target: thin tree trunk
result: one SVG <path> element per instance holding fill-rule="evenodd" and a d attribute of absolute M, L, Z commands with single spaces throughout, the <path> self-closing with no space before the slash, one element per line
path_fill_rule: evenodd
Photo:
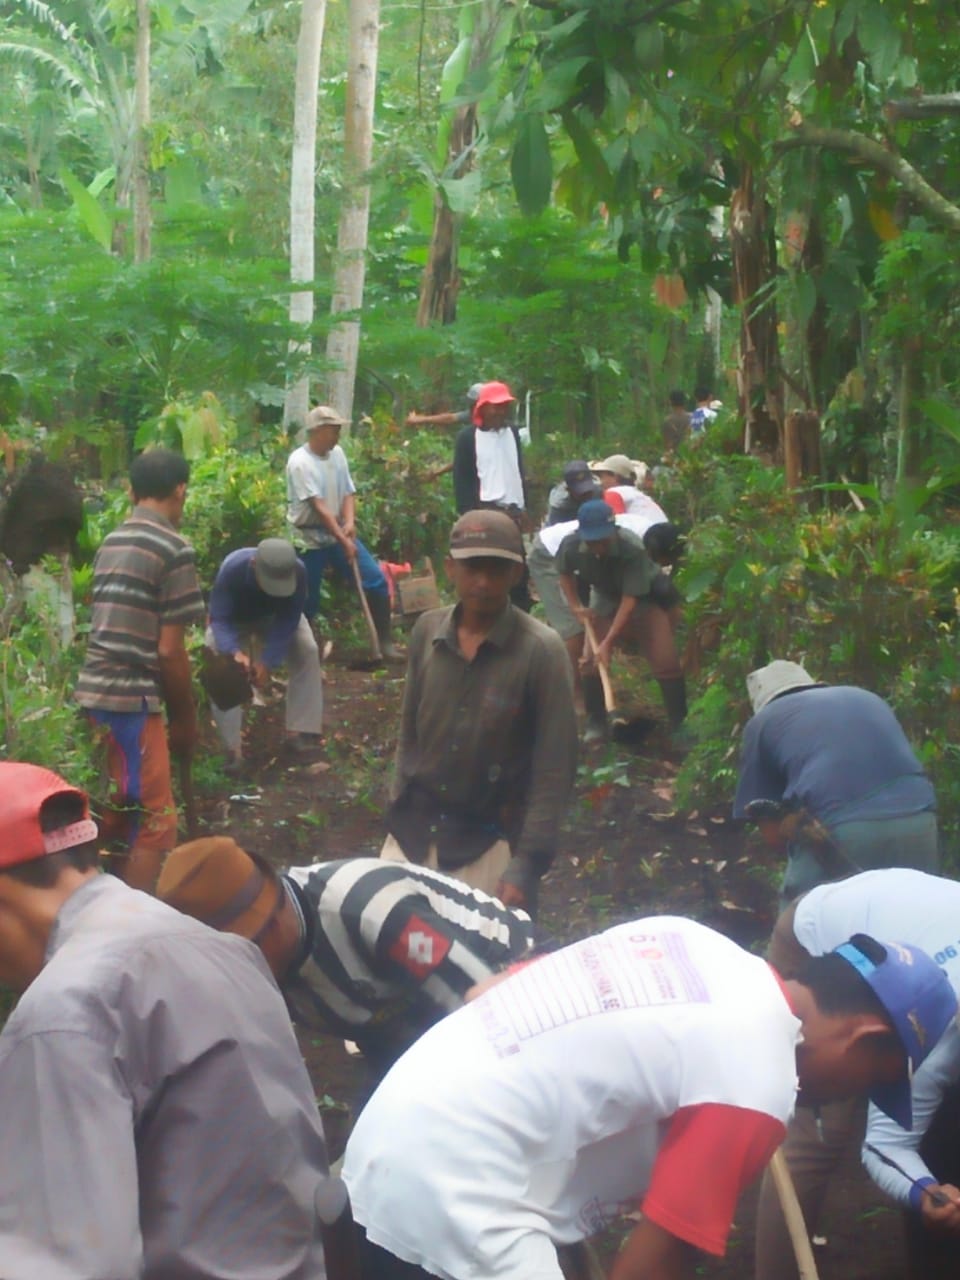
<path fill-rule="evenodd" d="M 898 487 L 907 483 L 914 477 L 915 470 L 911 434 L 912 410 L 919 377 L 917 339 L 907 341 L 903 349 L 897 405 L 897 436 L 896 483 Z"/>
<path fill-rule="evenodd" d="M 369 171 L 372 159 L 374 112 L 379 34 L 379 0 L 350 0 L 349 21 L 349 60 L 346 101 L 344 169 L 346 182 L 338 234 L 338 245 L 331 313 L 334 317 L 347 312 L 359 313 L 363 300 L 370 200 Z M 331 405 L 349 422 L 352 415 L 360 333 L 360 319 L 354 318 L 336 322 L 327 338 L 327 359 L 333 366 L 328 376 L 328 398 Z"/>
<path fill-rule="evenodd" d="M 732 197 L 730 230 L 733 259 L 734 301 L 742 313 L 738 375 L 740 406 L 744 421 L 744 451 L 758 450 L 775 456 L 782 448 L 783 404 L 776 307 L 771 288 L 776 270 L 776 254 L 770 210 L 762 188 L 750 167 L 744 167 L 740 186 Z"/>
<path fill-rule="evenodd" d="M 442 192 L 438 189 L 434 198 L 434 225 L 426 263 L 423 274 L 416 321 L 417 327 L 426 327 L 433 321 L 438 320 L 445 325 L 455 322 L 460 280 L 458 258 L 460 219 L 450 208 Z M 476 108 L 472 104 L 457 109 L 452 122 L 448 147 L 448 161 L 450 165 L 462 158 L 451 174 L 456 178 L 462 178 L 472 167 L 473 144 L 476 137 Z"/>
<path fill-rule="evenodd" d="M 290 196 L 290 271 L 292 284 L 309 286 L 293 290 L 290 295 L 289 318 L 292 326 L 311 325 L 314 316 L 315 232 L 315 164 L 319 70 L 324 29 L 326 0 L 303 0 L 297 52 Z M 304 423 L 309 407 L 309 375 L 305 374 L 287 388 L 283 419 L 285 427 Z M 311 352 L 310 340 L 292 340 L 288 349 L 293 358 L 307 358 Z"/>
<path fill-rule="evenodd" d="M 150 84 L 151 40 L 151 11 L 150 0 L 136 0 L 137 27 L 136 32 L 134 108 L 135 112 L 133 217 L 134 227 L 134 260 L 139 263 L 149 261 L 151 254 L 151 215 L 149 181 L 149 128 L 151 120 L 151 88 Z"/>

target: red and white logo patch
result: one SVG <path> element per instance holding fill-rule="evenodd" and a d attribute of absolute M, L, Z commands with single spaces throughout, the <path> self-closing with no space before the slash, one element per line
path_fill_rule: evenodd
<path fill-rule="evenodd" d="M 416 916 L 411 916 L 404 930 L 392 945 L 389 952 L 391 958 L 418 978 L 424 978 L 439 965 L 450 949 L 451 941 Z"/>

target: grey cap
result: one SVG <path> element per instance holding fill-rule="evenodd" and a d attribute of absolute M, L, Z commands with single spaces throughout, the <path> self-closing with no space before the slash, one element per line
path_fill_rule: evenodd
<path fill-rule="evenodd" d="M 471 403 L 475 403 L 479 397 L 480 392 L 485 384 L 484 382 L 478 382 L 471 385 L 468 389 L 466 395 L 467 400 Z"/>
<path fill-rule="evenodd" d="M 297 587 L 298 576 L 297 572 L 298 558 L 293 545 L 284 539 L 268 538 L 258 543 L 253 563 L 254 576 L 258 586 L 268 595 L 276 597 L 288 597 L 294 594 Z"/>
<path fill-rule="evenodd" d="M 802 688 L 815 687 L 820 685 L 800 664 L 786 660 L 775 660 L 766 666 L 754 670 L 747 676 L 746 683 L 747 691 L 755 714 L 762 710 L 770 701 L 782 694 Z"/>

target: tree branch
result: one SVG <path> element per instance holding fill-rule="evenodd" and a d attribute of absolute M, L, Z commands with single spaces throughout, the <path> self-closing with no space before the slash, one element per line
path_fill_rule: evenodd
<path fill-rule="evenodd" d="M 932 187 L 910 163 L 875 140 L 854 131 L 800 124 L 790 136 L 780 140 L 775 147 L 780 151 L 802 147 L 821 147 L 849 154 L 867 166 L 896 180 L 923 211 L 945 229 L 960 234 L 960 208 L 948 200 Z"/>
<path fill-rule="evenodd" d="M 661 2 L 643 12 L 636 15 L 625 14 L 625 23 L 631 26 L 651 22 L 663 13 L 688 2 L 688 0 L 661 0 Z M 569 17 L 577 8 L 566 0 L 529 0 L 532 6 L 543 10 L 566 13 Z"/>
<path fill-rule="evenodd" d="M 906 119 L 928 119 L 951 115 L 960 115 L 960 92 L 934 95 L 923 95 L 902 99 L 889 100 L 884 106 L 884 113 L 887 119 L 893 122 Z"/>

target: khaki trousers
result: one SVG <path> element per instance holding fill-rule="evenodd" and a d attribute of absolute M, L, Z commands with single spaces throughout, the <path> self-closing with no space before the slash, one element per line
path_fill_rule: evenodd
<path fill-rule="evenodd" d="M 297 628 L 288 646 L 285 657 L 288 678 L 285 707 L 285 726 L 288 733 L 308 733 L 318 735 L 322 733 L 323 717 L 323 687 L 318 647 L 307 618 L 302 614 Z M 224 712 L 211 703 L 211 713 L 224 744 L 232 754 L 239 755 L 241 750 L 242 705 Z M 254 629 L 242 630 L 241 637 L 248 649 L 252 647 L 258 652 L 258 638 Z M 211 649 L 215 649 L 213 629 L 208 627 L 204 641 Z"/>
<path fill-rule="evenodd" d="M 473 862 L 454 869 L 439 867 L 436 844 L 431 843 L 426 860 L 422 863 L 417 864 L 443 873 L 491 896 L 496 896 L 496 889 L 512 856 L 507 840 L 499 839 Z M 401 846 L 392 835 L 388 835 L 381 849 L 380 858 L 401 862 L 413 862 L 405 854 Z"/>

